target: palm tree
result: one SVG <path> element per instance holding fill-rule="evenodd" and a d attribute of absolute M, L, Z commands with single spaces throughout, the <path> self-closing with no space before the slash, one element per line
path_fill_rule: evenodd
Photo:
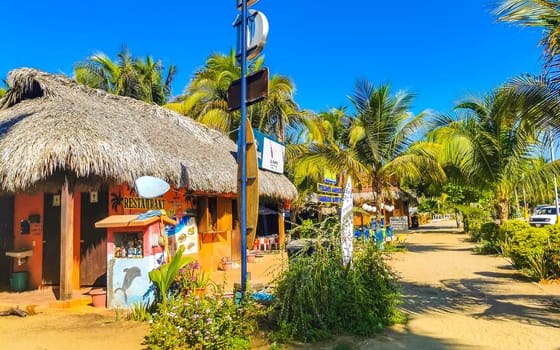
<path fill-rule="evenodd" d="M 229 111 L 227 101 L 227 92 L 230 85 L 233 81 L 240 79 L 241 70 L 238 66 L 234 51 L 232 50 L 229 55 L 213 54 L 207 59 L 205 67 L 194 73 L 193 78 L 183 94 L 165 106 L 182 114 L 187 115 L 209 126 L 231 135 L 234 140 L 238 135 L 232 132 L 239 128 L 240 115 L 238 111 Z M 269 91 L 268 98 L 248 108 L 247 115 L 253 126 L 268 134 L 283 140 L 287 128 L 294 125 L 302 115 L 293 98 L 294 84 L 286 77 L 278 75 L 273 75 L 269 82 Z M 260 70 L 265 62 L 262 56 L 248 64 L 248 73 Z"/>
<path fill-rule="evenodd" d="M 146 56 L 145 60 L 139 59 L 136 62 L 136 68 L 138 72 L 139 82 L 140 82 L 139 86 L 145 90 L 140 94 L 144 96 L 143 100 L 150 102 L 150 101 L 158 105 L 164 105 L 172 93 L 171 83 L 176 73 L 176 66 L 172 64 L 169 67 L 164 77 L 163 75 L 164 69 L 161 61 L 154 61 L 153 57 L 149 56 Z"/>
<path fill-rule="evenodd" d="M 415 95 L 400 91 L 395 94 L 390 94 L 390 85 L 383 85 L 376 87 L 366 80 L 357 82 L 355 92 L 350 98 L 356 112 L 349 135 L 349 141 L 352 148 L 356 151 L 357 159 L 368 170 L 362 175 L 363 185 L 371 187 L 379 205 L 384 202 L 384 196 L 391 193 L 390 188 L 399 184 L 401 180 L 422 178 L 437 182 L 442 181 L 446 176 L 437 161 L 437 145 L 420 141 L 413 142 L 416 134 L 424 125 L 424 119 L 428 114 L 424 112 L 414 116 L 410 111 Z"/>
<path fill-rule="evenodd" d="M 554 80 L 558 80 L 558 76 L 560 64 L 559 58 L 560 48 L 560 5 L 558 1 L 542 0 L 501 0 L 498 4 L 494 11 L 499 21 L 507 22 L 528 27 L 538 27 L 543 29 L 542 33 L 542 37 L 538 44 L 544 48 L 543 56 L 545 59 L 545 69 L 552 69 Z"/>
<path fill-rule="evenodd" d="M 409 112 L 414 95 L 401 92 L 391 95 L 389 84 L 376 87 L 367 81 L 357 81 L 355 93 L 349 98 L 356 112 L 354 116 L 347 116 L 338 112 L 319 115 L 309 135 L 314 135 L 309 142 L 298 146 L 298 152 L 294 152 L 293 159 L 296 163 L 294 175 L 316 176 L 319 180 L 326 169 L 335 173 L 351 176 L 355 181 L 355 187 L 371 187 L 378 204 L 383 203 L 385 195 L 391 193 L 390 188 L 404 179 L 418 179 L 422 177 L 436 181 L 441 181 L 446 177 L 437 161 L 438 145 L 413 140 L 414 133 L 423 125 L 424 112 L 414 116 Z"/>
<path fill-rule="evenodd" d="M 124 45 L 121 50 L 117 55 L 118 59 L 115 63 L 108 56 L 103 53 L 99 53 L 90 57 L 84 62 L 76 63 L 75 68 L 74 77 L 77 81 L 90 87 L 104 90 L 115 95 L 126 96 L 141 100 L 150 103 L 164 104 L 171 93 L 171 83 L 176 71 L 174 64 L 170 66 L 164 79 L 163 76 L 163 66 L 161 61 L 154 61 L 151 56 L 147 56 L 146 60 L 139 58 L 132 57 L 128 48 Z"/>
<path fill-rule="evenodd" d="M 251 106 L 250 113 L 252 116 L 252 125 L 263 132 L 277 137 L 280 142 L 284 141 L 287 129 L 295 130 L 301 123 L 307 114 L 309 112 L 301 111 L 294 99 L 294 94 L 295 88 L 293 83 L 289 78 L 278 75 L 273 75 L 269 82 L 269 90 L 268 97 L 261 102 Z"/>
<path fill-rule="evenodd" d="M 554 174 L 559 174 L 560 162 L 553 162 L 537 168 L 530 166 L 540 146 L 539 130 L 528 116 L 526 101 L 514 90 L 505 88 L 494 91 L 481 100 L 470 100 L 456 106 L 456 118 L 446 115 L 440 115 L 437 121 L 440 125 L 431 133 L 430 138 L 442 146 L 441 161 L 443 166 L 452 168 L 458 172 L 456 179 L 462 179 L 464 186 L 475 185 L 481 189 L 492 189 L 496 200 L 496 209 L 501 222 L 508 220 L 511 201 L 516 190 L 542 188 L 542 184 L 550 183 Z"/>

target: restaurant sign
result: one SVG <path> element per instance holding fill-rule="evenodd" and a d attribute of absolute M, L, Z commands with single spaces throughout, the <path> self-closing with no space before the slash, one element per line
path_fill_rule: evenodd
<path fill-rule="evenodd" d="M 161 198 L 152 198 L 130 197 L 123 197 L 123 209 L 139 209 L 154 210 L 158 210 L 165 209 L 165 199 Z"/>

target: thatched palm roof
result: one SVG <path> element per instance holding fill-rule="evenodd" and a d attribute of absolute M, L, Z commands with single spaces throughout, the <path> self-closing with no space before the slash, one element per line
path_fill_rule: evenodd
<path fill-rule="evenodd" d="M 55 75 L 28 68 L 22 68 L 10 72 L 8 76 L 9 91 L 0 102 L 0 191 L 9 192 L 44 190 L 56 191 L 60 189 L 65 177 L 70 178 L 76 189 L 92 189 L 101 184 L 134 184 L 135 179 L 144 175 L 157 176 L 177 187 L 184 187 L 191 191 L 196 191 L 233 194 L 237 192 L 236 144 L 222 134 L 188 118 L 167 109 L 130 98 L 117 96 L 84 86 L 63 75 Z M 298 195 L 295 187 L 285 176 L 260 170 L 260 196 L 276 199 L 293 199 Z"/>

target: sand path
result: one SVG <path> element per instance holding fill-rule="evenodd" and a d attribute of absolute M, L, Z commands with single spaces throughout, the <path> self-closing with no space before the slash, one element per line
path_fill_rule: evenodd
<path fill-rule="evenodd" d="M 404 299 L 402 309 L 409 314 L 409 322 L 405 325 L 399 325 L 386 330 L 382 336 L 360 343 L 358 349 L 543 349 L 560 349 L 560 284 L 537 284 L 524 278 L 502 257 L 473 254 L 473 244 L 468 242 L 465 234 L 458 233 L 453 222 L 448 221 L 426 226 L 410 235 L 407 240 L 408 252 L 393 254 L 390 263 L 400 275 Z"/>
<path fill-rule="evenodd" d="M 453 222 L 441 222 L 430 226 L 425 226 L 409 235 L 407 242 L 408 252 L 388 254 L 390 264 L 400 275 L 403 288 L 404 304 L 400 307 L 410 316 L 407 324 L 390 327 L 377 337 L 370 339 L 361 339 L 342 337 L 330 342 L 288 347 L 292 349 L 333 349 L 334 343 L 345 344 L 347 349 L 503 349 L 560 350 L 560 284 L 539 284 L 526 280 L 503 258 L 496 256 L 486 256 L 473 253 L 473 244 L 467 241 L 467 236 L 453 228 Z M 148 324 L 117 321 L 114 312 L 88 307 L 76 310 L 54 310 L 44 306 L 39 308 L 40 314 L 24 318 L 11 317 L 0 317 L 0 349 L 143 349 L 142 340 L 148 329 Z M 254 278 L 263 281 L 268 279 L 270 265 L 280 264 L 280 255 L 270 255 L 263 262 L 249 266 Z M 11 300 L 12 294 L 0 294 L 0 305 L 25 305 L 21 299 L 17 302 Z M 237 279 L 238 271 L 232 271 L 227 279 L 229 283 Z M 216 275 L 219 281 L 224 277 Z M 29 297 L 37 293 L 29 292 Z"/>

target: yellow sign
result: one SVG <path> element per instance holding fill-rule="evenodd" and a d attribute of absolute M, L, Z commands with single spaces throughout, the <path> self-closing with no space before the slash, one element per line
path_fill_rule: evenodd
<path fill-rule="evenodd" d="M 154 198 L 148 199 L 150 198 L 130 197 L 123 197 L 123 209 L 145 209 L 149 210 L 160 209 L 165 209 L 165 199 L 161 198 Z"/>

